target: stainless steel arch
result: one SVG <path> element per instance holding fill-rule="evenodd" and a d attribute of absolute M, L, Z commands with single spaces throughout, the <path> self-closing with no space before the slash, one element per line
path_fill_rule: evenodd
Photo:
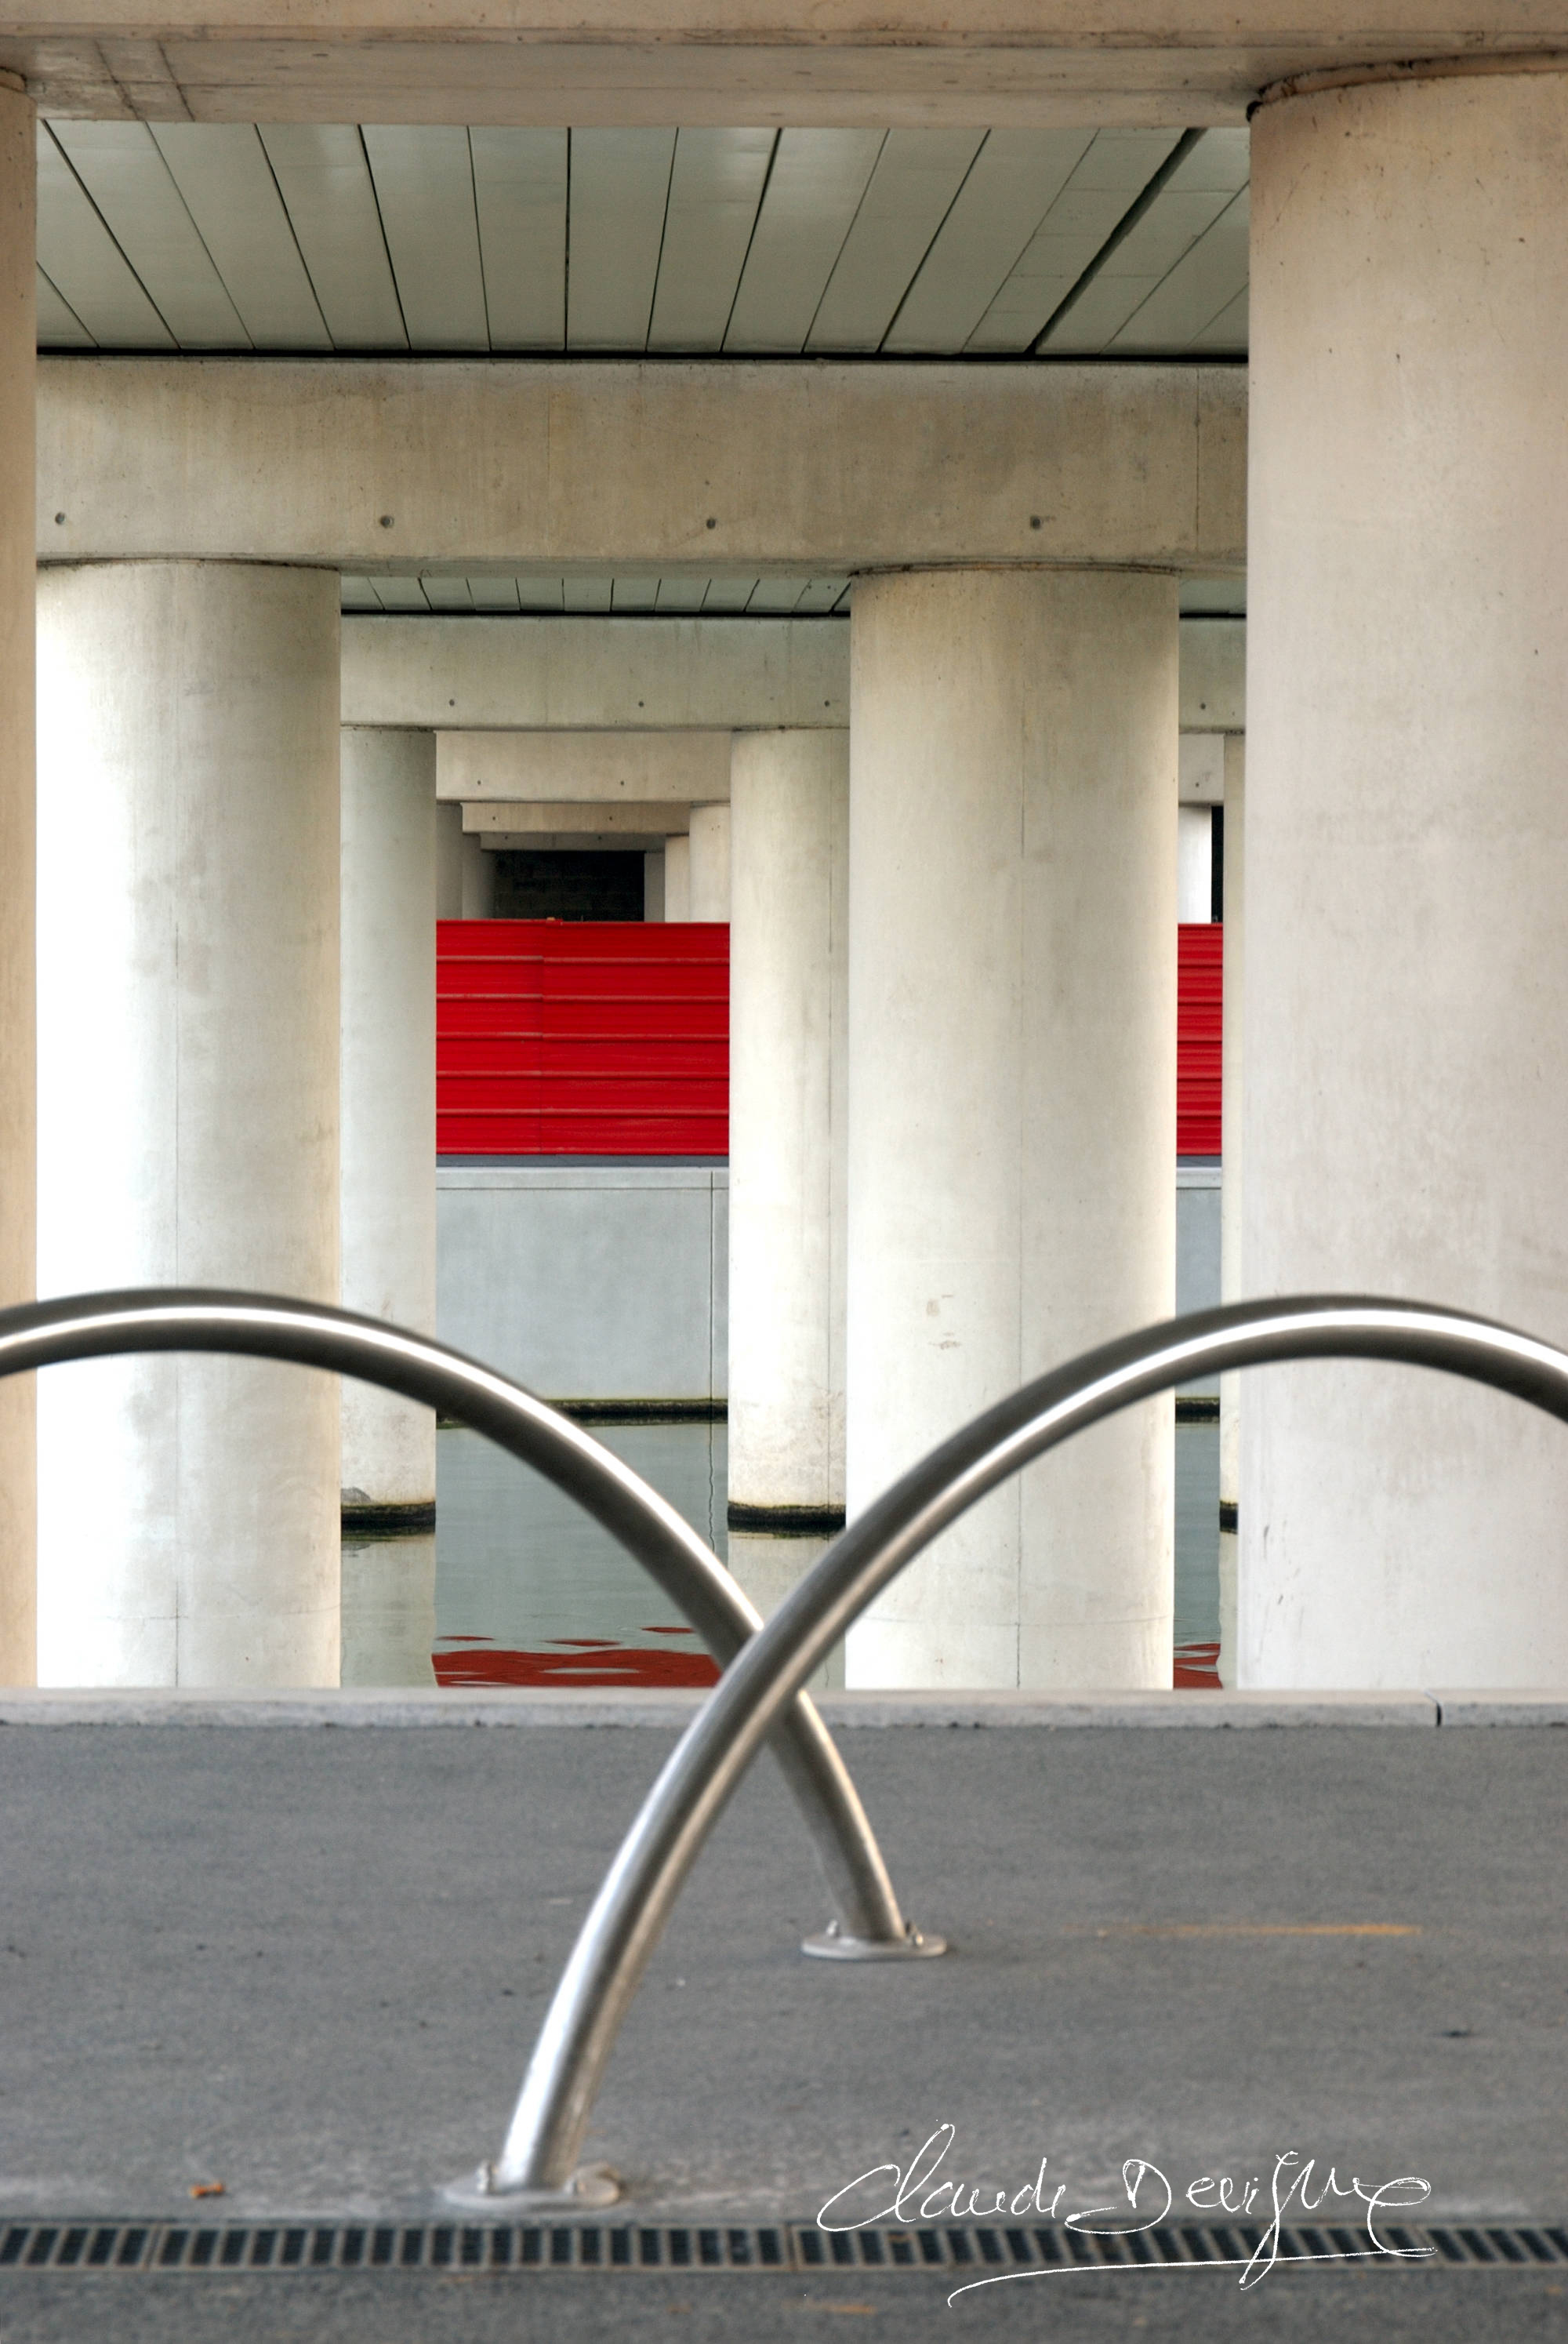
<path fill-rule="evenodd" d="M 639 1561 L 685 1614 L 722 1664 L 729 1662 L 762 1623 L 725 1568 L 677 1510 L 584 1430 L 509 1379 L 435 1341 L 387 1323 L 317 1304 L 254 1293 L 170 1288 L 119 1291 L 62 1298 L 0 1312 L 0 1377 L 72 1359 L 156 1350 L 207 1351 L 271 1358 L 357 1377 L 456 1415 L 548 1478 L 598 1521 Z M 804 1814 L 845 1932 L 869 1955 L 901 1955 L 926 1946 L 905 1922 L 882 1857 L 850 1777 L 812 1702 L 802 1694 L 776 1739 L 777 1755 Z"/>
<path fill-rule="evenodd" d="M 1568 1352 L 1467 1313 L 1374 1298 L 1304 1297 L 1241 1304 L 1164 1323 L 1095 1349 L 1036 1379 L 965 1426 L 904 1475 L 841 1533 L 729 1669 L 665 1765 L 616 1855 L 582 1927 L 540 2032 L 499 2162 L 481 2171 L 496 2192 L 547 2188 L 570 2167 L 623 2016 L 684 1882 L 710 1831 L 785 1702 L 879 1591 L 941 1531 L 996 1485 L 1054 1446 L 1121 1409 L 1201 1373 L 1312 1357 L 1357 1357 L 1442 1369 L 1513 1394 L 1568 1422 Z"/>

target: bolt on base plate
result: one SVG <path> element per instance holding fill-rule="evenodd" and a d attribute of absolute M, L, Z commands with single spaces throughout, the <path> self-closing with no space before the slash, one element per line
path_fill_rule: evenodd
<path fill-rule="evenodd" d="M 440 2193 L 446 2202 L 464 2209 L 502 2215 L 511 2212 L 554 2211 L 604 2208 L 617 2201 L 621 2191 L 618 2178 L 608 2166 L 596 2163 L 579 2167 L 559 2187 L 508 2188 L 496 2181 L 494 2165 L 487 2162 L 446 2186 Z"/>
<path fill-rule="evenodd" d="M 923 1934 L 910 1923 L 906 1923 L 902 1939 L 866 1938 L 845 1933 L 837 1922 L 830 1922 L 823 1933 L 802 1939 L 801 1951 L 811 1957 L 845 1962 L 890 1961 L 935 1958 L 947 1952 L 947 1941 L 940 1935 Z"/>

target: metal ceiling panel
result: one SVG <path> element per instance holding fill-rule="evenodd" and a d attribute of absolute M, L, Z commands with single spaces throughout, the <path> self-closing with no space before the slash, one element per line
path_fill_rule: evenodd
<path fill-rule="evenodd" d="M 612 608 L 613 579 L 608 575 L 568 577 L 563 581 L 563 609 L 574 614 L 608 614 Z"/>
<path fill-rule="evenodd" d="M 379 611 L 383 607 L 369 578 L 347 574 L 340 576 L 340 608 L 346 611 L 374 613 Z"/>
<path fill-rule="evenodd" d="M 564 608 L 563 582 L 560 579 L 519 576 L 516 581 L 519 610 L 528 612 L 557 614 Z"/>
<path fill-rule="evenodd" d="M 739 614 L 746 610 L 759 582 L 756 577 L 738 578 L 732 576 L 709 579 L 701 608 L 705 613 L 724 614 Z"/>
<path fill-rule="evenodd" d="M 777 141 L 775 130 L 686 129 L 678 134 L 648 348 L 651 350 L 718 351 L 722 347 Z"/>
<path fill-rule="evenodd" d="M 695 613 L 701 611 L 709 581 L 705 578 L 677 577 L 660 579 L 656 605 L 658 613 Z"/>
<path fill-rule="evenodd" d="M 92 337 L 40 268 L 35 270 L 37 337 L 40 347 L 49 349 L 95 347 Z"/>
<path fill-rule="evenodd" d="M 1201 136 L 1140 219 L 1096 272 L 1092 281 L 1049 335 L 1045 346 L 1054 352 L 1100 352 L 1111 346 L 1116 336 L 1217 220 L 1246 180 L 1248 168 L 1246 133 L 1210 132 Z"/>
<path fill-rule="evenodd" d="M 786 129 L 780 135 L 724 344 L 725 350 L 792 355 L 802 350 L 886 138 L 882 130 Z"/>
<path fill-rule="evenodd" d="M 612 582 L 611 608 L 618 614 L 652 612 L 657 606 L 659 581 L 657 575 L 616 576 Z"/>
<path fill-rule="evenodd" d="M 1188 348 L 1191 354 L 1245 356 L 1249 348 L 1250 298 L 1248 288 L 1244 288 L 1219 316 L 1191 341 Z"/>
<path fill-rule="evenodd" d="M 975 351 L 1028 351 L 1178 142 L 1180 132 L 1097 132 L 965 347 Z"/>
<path fill-rule="evenodd" d="M 847 577 L 838 576 L 810 580 L 795 606 L 795 614 L 799 616 L 825 614 L 832 611 L 848 593 L 849 581 Z"/>
<path fill-rule="evenodd" d="M 635 350 L 647 347 L 676 141 L 672 129 L 576 130 L 570 139 L 568 346 L 570 349 Z"/>
<path fill-rule="evenodd" d="M 102 347 L 167 350 L 175 348 L 174 339 L 45 124 L 38 125 L 37 262 L 93 339 Z"/>
<path fill-rule="evenodd" d="M 1113 351 L 1183 351 L 1244 292 L 1248 280 L 1249 260 L 1250 193 L 1244 187 L 1150 294 L 1111 343 Z"/>
<path fill-rule="evenodd" d="M 467 131 L 461 127 L 367 125 L 363 137 L 410 348 L 418 350 L 484 350 L 489 348 L 471 159 Z"/>
<path fill-rule="evenodd" d="M 427 614 L 430 607 L 418 577 L 379 576 L 372 583 L 385 611 L 407 613 Z"/>
<path fill-rule="evenodd" d="M 146 124 L 132 121 L 59 121 L 49 127 L 179 348 L 189 349 L 248 348 L 248 337 Z"/>
<path fill-rule="evenodd" d="M 916 128 L 890 132 L 823 298 L 805 346 L 812 352 L 871 351 L 878 349 L 965 179 L 985 136 L 982 131 Z"/>
<path fill-rule="evenodd" d="M 517 579 L 513 577 L 470 577 L 467 581 L 473 608 L 476 611 L 488 613 L 516 613 L 519 608 Z"/>
<path fill-rule="evenodd" d="M 1080 130 L 1012 130 L 990 132 L 881 346 L 890 355 L 957 352 L 966 347 L 1040 221 L 1089 147 L 1093 133 Z"/>
<path fill-rule="evenodd" d="M 468 131 L 491 348 L 497 350 L 561 349 L 565 348 L 568 136 L 567 129 L 475 128 Z"/>
<path fill-rule="evenodd" d="M 789 615 L 796 610 L 810 581 L 801 576 L 770 576 L 759 581 L 746 606 L 749 614 L 764 615 Z"/>
<path fill-rule="evenodd" d="M 317 301 L 336 349 L 407 349 L 407 340 L 360 132 L 356 126 L 294 124 L 262 127 L 259 133 L 285 203 Z"/>
<path fill-rule="evenodd" d="M 252 344 L 257 349 L 303 350 L 330 348 L 330 340 L 267 158 L 254 126 L 184 123 L 149 124 L 150 133 Z"/>
<path fill-rule="evenodd" d="M 469 613 L 475 608 L 466 578 L 448 575 L 422 575 L 419 581 L 428 606 L 432 611 L 446 613 Z"/>

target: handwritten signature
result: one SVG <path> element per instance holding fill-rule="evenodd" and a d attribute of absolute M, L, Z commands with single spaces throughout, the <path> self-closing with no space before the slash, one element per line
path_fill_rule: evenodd
<path fill-rule="evenodd" d="M 1181 2191 L 1184 2207 L 1211 2217 L 1216 2213 L 1244 2219 L 1267 2211 L 1267 2226 L 1251 2255 L 1191 2264 L 1128 2264 L 1120 2268 L 1239 2268 L 1242 2289 L 1256 2286 L 1278 2263 L 1333 2262 L 1378 2257 L 1406 2260 L 1430 2258 L 1430 2247 L 1395 2247 L 1378 2234 L 1379 2218 L 1422 2205 L 1431 2197 L 1431 2183 L 1410 2174 L 1368 2187 L 1357 2175 L 1342 2184 L 1332 2165 L 1317 2180 L 1318 2161 L 1292 2148 L 1276 2154 L 1271 2172 L 1248 2177 L 1201 2175 Z M 936 2177 L 956 2139 L 956 2127 L 945 2121 L 930 2135 L 906 2167 L 889 2161 L 869 2168 L 829 2198 L 816 2217 L 823 2231 L 852 2231 L 878 2223 L 1041 2217 L 1089 2236 L 1126 2237 L 1156 2228 L 1171 2217 L 1179 2195 L 1168 2176 L 1150 2159 L 1132 2157 L 1121 2167 L 1123 2200 L 1060 2213 L 1069 2185 L 1048 2183 L 1049 2157 L 1041 2157 L 1035 2179 L 1010 2192 Z M 1282 2229 L 1288 2213 L 1316 2216 L 1332 2200 L 1336 2216 L 1347 2201 L 1359 2201 L 1356 2227 L 1367 2234 L 1367 2247 L 1307 2254 L 1280 2251 Z M 1069 2263 L 997 2274 L 957 2288 L 947 2301 L 985 2288 L 1020 2280 L 1067 2276 L 1095 2266 Z M 885 2177 L 891 2177 L 892 2196 L 853 2219 L 830 2219 L 835 2209 Z"/>

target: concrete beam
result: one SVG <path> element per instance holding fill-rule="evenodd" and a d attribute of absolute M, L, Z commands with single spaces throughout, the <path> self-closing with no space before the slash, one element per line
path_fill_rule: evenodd
<path fill-rule="evenodd" d="M 1302 71 L 1473 51 L 1568 49 L 1568 6 L 1548 0 L 1384 0 L 1371 31 L 1362 1 L 1182 0 L 1054 0 L 1048 9 L 1007 0 L 905 0 L 880 11 L 855 0 L 365 0 L 351 11 L 297 5 L 295 0 L 41 0 L 0 16 L 0 66 L 23 73 L 45 111 L 115 118 L 536 125 L 869 125 L 1237 124 L 1261 86 Z"/>
<path fill-rule="evenodd" d="M 849 627 L 842 620 L 347 618 L 342 621 L 343 721 L 347 724 L 426 728 L 442 732 L 437 766 L 441 796 L 483 796 L 482 775 L 496 757 L 553 758 L 550 796 L 573 796 L 561 733 L 582 730 L 598 740 L 588 760 L 602 774 L 608 732 L 673 730 L 696 744 L 704 735 L 747 729 L 841 729 L 849 723 Z M 1181 725 L 1185 732 L 1244 731 L 1245 621 L 1188 620 L 1181 625 Z M 504 747 L 489 736 L 512 730 L 556 735 L 554 746 Z M 691 796 L 717 800 L 728 795 L 707 770 Z M 531 794 L 508 781 L 507 795 Z M 496 763 L 497 773 L 522 770 Z"/>
<path fill-rule="evenodd" d="M 1244 564 L 1247 378 L 1238 366 L 1079 364 L 914 364 L 69 359 L 38 362 L 38 553 L 45 561 L 191 557 L 326 564 L 361 573 L 397 565 L 685 571 L 744 569 L 831 573 L 889 567 L 1039 562 L 1228 572 Z"/>
<path fill-rule="evenodd" d="M 849 628 L 841 620 L 528 618 L 471 619 L 347 616 L 341 624 L 343 722 L 457 732 L 463 728 L 721 732 L 748 727 L 845 727 L 849 722 Z"/>
<path fill-rule="evenodd" d="M 478 835 L 483 844 L 540 846 L 557 844 L 563 836 L 591 837 L 624 846 L 658 844 L 668 836 L 686 834 L 690 826 L 691 803 L 645 801 L 630 803 L 573 800 L 566 802 L 464 803 L 462 823 L 465 834 Z"/>
<path fill-rule="evenodd" d="M 729 795 L 730 732 L 441 732 L 437 743 L 437 798 L 473 802 L 473 812 L 521 811 L 517 801 L 537 809 L 544 802 L 584 803 L 608 807 L 645 805 L 648 802 L 727 802 Z M 486 824 L 465 819 L 464 828 L 479 831 Z"/>

